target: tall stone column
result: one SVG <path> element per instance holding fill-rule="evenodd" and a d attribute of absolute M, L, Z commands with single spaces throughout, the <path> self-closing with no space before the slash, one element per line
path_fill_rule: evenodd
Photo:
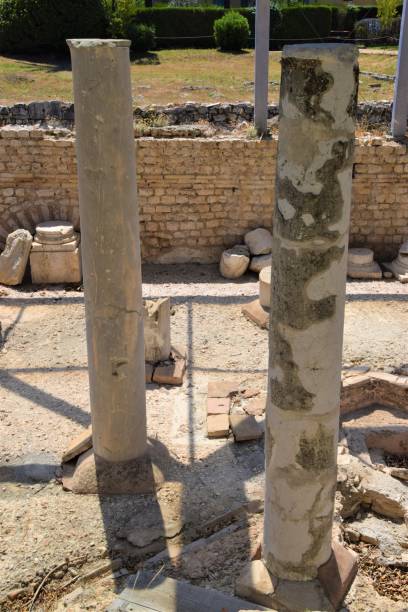
<path fill-rule="evenodd" d="M 130 462 L 143 456 L 146 451 L 145 363 L 144 358 L 143 315 L 139 223 L 136 190 L 136 177 L 129 53 L 129 40 L 69 40 L 73 70 L 80 213 L 90 392 L 94 455 L 106 465 Z"/>
<path fill-rule="evenodd" d="M 315 579 L 319 567 L 329 559 L 331 552 L 331 536 L 336 473 L 347 253 L 350 210 L 357 81 L 357 53 L 354 45 L 297 45 L 285 47 L 282 56 L 282 69 L 276 199 L 273 230 L 272 279 L 269 382 L 269 399 L 266 417 L 266 488 L 263 556 L 267 567 L 277 577 L 298 580 Z"/>
<path fill-rule="evenodd" d="M 282 66 L 276 196 L 273 230 L 269 372 L 265 443 L 265 502 L 263 556 L 264 566 L 280 587 L 273 586 L 274 596 L 268 603 L 280 605 L 279 590 L 284 582 L 293 581 L 297 586 L 281 596 L 289 595 L 288 609 L 325 609 L 325 603 L 312 604 L 304 600 L 301 608 L 289 598 L 304 584 L 319 578 L 321 569 L 332 557 L 332 526 L 335 494 L 347 253 L 351 194 L 354 134 L 358 76 L 357 51 L 353 45 L 333 44 L 285 46 L 282 55 Z M 355 570 L 352 558 L 345 584 Z M 324 585 L 330 597 L 333 585 Z"/>

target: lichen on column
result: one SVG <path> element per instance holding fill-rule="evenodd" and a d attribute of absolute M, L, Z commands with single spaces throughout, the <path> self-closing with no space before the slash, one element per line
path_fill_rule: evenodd
<path fill-rule="evenodd" d="M 318 568 L 329 559 L 331 552 L 331 533 L 336 481 L 336 457 L 338 429 L 347 250 L 350 207 L 356 101 L 358 80 L 357 51 L 353 45 L 290 45 L 283 50 L 276 197 L 273 237 L 271 300 L 270 354 L 266 424 L 266 494 L 263 556 L 268 570 L 276 576 L 293 580 L 308 580 L 316 577 Z"/>

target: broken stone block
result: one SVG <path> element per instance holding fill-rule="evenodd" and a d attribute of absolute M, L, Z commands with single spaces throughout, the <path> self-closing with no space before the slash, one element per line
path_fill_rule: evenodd
<path fill-rule="evenodd" d="M 207 434 L 209 438 L 214 438 L 227 437 L 229 434 L 229 418 L 228 414 L 220 414 L 216 415 L 209 415 L 207 418 Z"/>
<path fill-rule="evenodd" d="M 153 378 L 153 382 L 158 384 L 173 385 L 182 385 L 185 371 L 186 367 L 186 363 L 185 359 L 175 358 L 170 363 L 166 363 L 159 365 L 154 369 Z M 173 357 L 172 353 L 170 357 Z"/>
<path fill-rule="evenodd" d="M 32 243 L 32 235 L 26 230 L 20 229 L 11 233 L 7 236 L 5 249 L 0 256 L 0 283 L 13 286 L 21 283 L 23 279 Z"/>
<path fill-rule="evenodd" d="M 144 329 L 145 351 L 145 361 L 155 363 L 155 362 L 168 360 L 171 352 L 170 323 L 170 317 L 171 313 L 170 306 L 170 298 L 164 298 L 156 300 L 144 300 Z"/>
<path fill-rule="evenodd" d="M 224 414 L 229 414 L 230 408 L 230 398 L 213 398 L 209 397 L 207 401 L 207 415 Z"/>
<path fill-rule="evenodd" d="M 247 319 L 251 321 L 257 325 L 262 329 L 269 329 L 269 318 L 270 316 L 268 311 L 264 310 L 260 303 L 259 299 L 257 299 L 243 306 L 242 306 L 241 310 L 243 314 Z"/>
<path fill-rule="evenodd" d="M 246 565 L 239 576 L 235 585 L 235 594 L 242 598 L 255 603 L 269 607 L 271 606 L 273 596 L 277 580 L 270 575 L 262 560 L 254 560 Z"/>
<path fill-rule="evenodd" d="M 92 426 L 89 426 L 86 430 L 82 432 L 71 441 L 67 449 L 63 452 L 62 457 L 62 464 L 69 461 L 90 449 L 92 446 Z"/>
<path fill-rule="evenodd" d="M 382 278 L 382 272 L 380 267 L 374 260 L 374 253 L 371 249 L 365 248 L 350 248 L 348 252 L 347 277 L 358 279 L 376 279 L 378 280 Z"/>
<path fill-rule="evenodd" d="M 262 428 L 256 420 L 254 416 L 242 414 L 231 414 L 229 418 L 232 431 L 236 442 L 246 441 L 260 439 L 263 434 Z"/>
<path fill-rule="evenodd" d="M 72 223 L 65 221 L 49 221 L 37 225 L 30 257 L 31 276 L 33 284 L 77 283 L 82 280 L 82 272 L 79 234 L 75 233 Z"/>
<path fill-rule="evenodd" d="M 259 277 L 259 300 L 262 307 L 266 308 L 270 308 L 271 298 L 271 265 L 260 271 Z"/>
<path fill-rule="evenodd" d="M 251 262 L 249 268 L 252 272 L 260 273 L 262 269 L 266 267 L 271 266 L 272 262 L 272 255 L 270 254 L 265 254 L 267 255 L 256 256 L 251 259 Z"/>
<path fill-rule="evenodd" d="M 272 249 L 272 236 L 270 231 L 264 228 L 257 228 L 247 233 L 244 238 L 245 243 L 253 256 L 270 254 Z"/>
<path fill-rule="evenodd" d="M 395 277 L 402 283 L 408 282 L 408 240 L 401 245 L 397 258 L 393 262 L 384 264 L 385 267 L 392 272 Z"/>
<path fill-rule="evenodd" d="M 208 392 L 207 394 L 209 398 L 227 398 L 237 393 L 239 385 L 233 381 L 210 381 L 208 384 Z"/>
<path fill-rule="evenodd" d="M 350 549 L 346 548 L 338 542 L 332 541 L 332 554 L 328 561 L 318 569 L 318 579 L 334 609 L 338 609 L 349 590 L 356 576 L 358 568 L 358 555 Z"/>
<path fill-rule="evenodd" d="M 222 276 L 229 279 L 233 279 L 241 277 L 247 270 L 250 262 L 249 251 L 245 245 L 236 245 L 235 246 L 223 252 L 221 256 L 219 269 Z"/>

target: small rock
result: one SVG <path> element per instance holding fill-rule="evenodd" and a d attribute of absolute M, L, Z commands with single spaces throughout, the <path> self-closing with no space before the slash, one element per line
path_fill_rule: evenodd
<path fill-rule="evenodd" d="M 255 300 L 242 306 L 241 311 L 244 316 L 255 324 L 262 329 L 269 329 L 269 319 L 270 317 L 269 312 L 264 309 L 261 305 L 259 299 Z"/>
<path fill-rule="evenodd" d="M 344 530 L 344 534 L 346 538 L 349 542 L 358 543 L 360 540 L 360 533 L 354 529 L 350 527 L 345 527 Z"/>
<path fill-rule="evenodd" d="M 270 254 L 272 249 L 272 236 L 270 231 L 264 228 L 258 228 L 247 233 L 244 238 L 245 243 L 248 247 L 252 255 L 263 255 Z"/>
<path fill-rule="evenodd" d="M 228 279 L 233 279 L 241 277 L 247 270 L 250 262 L 249 251 L 244 245 L 237 245 L 223 252 L 221 257 L 219 269 L 222 276 Z"/>

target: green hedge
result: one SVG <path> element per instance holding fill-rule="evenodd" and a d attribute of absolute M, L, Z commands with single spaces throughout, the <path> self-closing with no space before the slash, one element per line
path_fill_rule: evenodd
<path fill-rule="evenodd" d="M 290 7 L 282 9 L 282 22 L 280 26 L 272 29 L 271 38 L 280 39 L 283 43 L 298 39 L 306 40 L 307 39 L 316 39 L 329 37 L 332 26 L 332 7 L 328 6 L 310 5 Z"/>
<path fill-rule="evenodd" d="M 195 8 L 167 8 L 138 9 L 134 18 L 137 23 L 144 23 L 155 27 L 158 47 L 183 47 L 187 46 L 214 47 L 213 30 L 215 21 L 223 16 L 227 12 L 222 8 L 215 7 Z M 331 7 L 314 5 L 312 6 L 293 7 L 281 9 L 281 14 L 275 9 L 271 9 L 271 46 L 274 46 L 273 39 L 280 39 L 279 47 L 285 40 L 310 39 L 323 38 L 330 35 L 331 25 Z M 252 46 L 254 42 L 255 18 L 255 10 L 242 8 L 237 11 L 248 19 L 251 35 L 250 41 Z"/>
<path fill-rule="evenodd" d="M 105 36 L 107 22 L 102 0 L 0 0 L 0 52 L 29 52 L 47 50 L 59 50 L 66 49 L 66 38 L 101 37 Z"/>

